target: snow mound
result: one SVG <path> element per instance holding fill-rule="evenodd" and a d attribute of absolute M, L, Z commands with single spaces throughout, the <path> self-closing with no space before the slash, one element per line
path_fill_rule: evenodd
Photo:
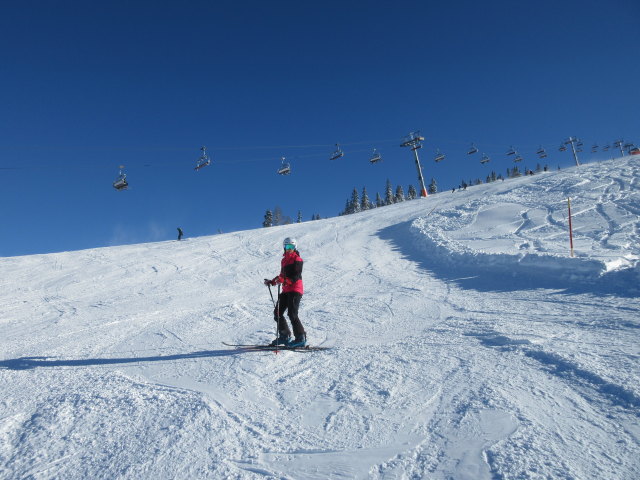
<path fill-rule="evenodd" d="M 583 282 L 618 281 L 634 290 L 640 281 L 640 223 L 637 218 L 640 211 L 639 169 L 636 162 L 586 165 L 575 170 L 575 174 L 558 179 L 552 174 L 533 182 L 522 181 L 520 186 L 504 191 L 487 190 L 484 195 L 416 219 L 410 224 L 415 245 L 426 253 L 430 261 L 449 268 L 470 269 L 497 272 L 514 275 L 544 276 Z M 569 197 L 571 201 L 574 242 L 574 257 L 570 256 L 568 201 Z"/>

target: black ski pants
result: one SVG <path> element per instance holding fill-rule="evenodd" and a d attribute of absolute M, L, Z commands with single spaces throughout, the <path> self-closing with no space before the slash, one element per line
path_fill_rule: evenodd
<path fill-rule="evenodd" d="M 287 311 L 293 330 L 294 337 L 299 337 L 302 335 L 306 335 L 304 328 L 298 316 L 299 307 L 302 295 L 297 292 L 284 292 L 279 295 L 278 301 L 274 310 L 274 318 L 278 324 L 278 331 L 280 335 L 285 336 L 292 335 L 284 315 Z"/>

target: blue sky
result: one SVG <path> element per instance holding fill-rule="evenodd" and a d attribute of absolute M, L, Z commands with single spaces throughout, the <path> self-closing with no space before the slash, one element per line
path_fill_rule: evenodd
<path fill-rule="evenodd" d="M 383 194 L 387 177 L 394 185 L 418 185 L 411 151 L 398 146 L 403 135 L 419 129 L 426 138 L 420 154 L 427 183 L 434 176 L 442 191 L 458 185 L 461 179 L 484 178 L 492 169 L 501 174 L 514 164 L 504 152 L 513 144 L 526 159 L 521 166 L 536 167 L 535 150 L 542 144 L 549 150 L 549 166 L 571 166 L 572 158 L 556 149 L 569 134 L 581 137 L 587 146 L 608 143 L 620 137 L 640 144 L 639 95 L 640 5 L 635 0 L 534 2 L 349 2 L 125 2 L 27 1 L 3 5 L 0 22 L 0 165 L 3 187 L 0 191 L 0 257 L 172 239 L 180 225 L 188 237 L 260 227 L 265 211 L 279 205 L 289 216 L 337 216 L 354 187 Z M 119 193 L 110 186 L 123 164 L 132 189 Z M 493 159 L 484 166 L 466 152 L 472 141 Z M 202 145 L 206 145 L 213 164 L 199 171 L 193 170 Z M 291 162 L 293 173 L 285 178 L 275 174 L 283 155 Z M 383 162 L 372 166 L 367 160 L 375 146 L 384 156 Z M 346 156 L 334 162 L 328 158 L 339 142 Z M 584 161 L 608 159 L 608 153 L 591 154 L 586 148 Z M 443 163 L 432 161 L 437 147 L 448 155 Z"/>

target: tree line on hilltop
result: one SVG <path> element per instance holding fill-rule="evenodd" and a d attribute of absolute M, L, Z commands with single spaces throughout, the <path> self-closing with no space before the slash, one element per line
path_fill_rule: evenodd
<path fill-rule="evenodd" d="M 409 185 L 405 194 L 402 185 L 397 185 L 395 189 L 387 178 L 385 189 L 384 199 L 377 191 L 373 202 L 369 197 L 366 187 L 363 187 L 361 194 L 355 186 L 350 196 L 346 201 L 344 210 L 339 213 L 340 216 L 346 215 L 394 204 L 418 198 L 418 193 L 414 185 Z M 290 216 L 284 215 L 280 207 L 276 206 L 273 210 L 267 210 L 262 223 L 263 227 L 291 224 L 293 220 Z M 492 171 L 484 181 L 479 178 L 472 180 L 461 180 L 457 190 L 465 190 L 470 186 L 506 180 L 502 175 Z M 506 178 L 516 178 L 523 175 L 517 165 L 512 168 L 507 168 Z M 539 163 L 534 171 L 525 167 L 524 175 L 531 175 L 549 170 L 546 164 L 543 168 Z M 429 195 L 439 192 L 436 180 L 433 177 L 427 189 Z M 302 212 L 298 211 L 296 223 L 302 223 Z M 313 214 L 311 220 L 321 220 L 320 214 Z M 457 191 L 454 186 L 452 192 Z"/>

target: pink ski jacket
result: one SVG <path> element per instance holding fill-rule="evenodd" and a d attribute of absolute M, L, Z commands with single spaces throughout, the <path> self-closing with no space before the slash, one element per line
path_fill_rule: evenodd
<path fill-rule="evenodd" d="M 283 293 L 292 292 L 304 293 L 304 289 L 302 277 L 303 261 L 297 250 L 285 252 L 281 261 L 281 270 L 279 276 L 274 279 L 277 283 L 283 283 Z"/>

